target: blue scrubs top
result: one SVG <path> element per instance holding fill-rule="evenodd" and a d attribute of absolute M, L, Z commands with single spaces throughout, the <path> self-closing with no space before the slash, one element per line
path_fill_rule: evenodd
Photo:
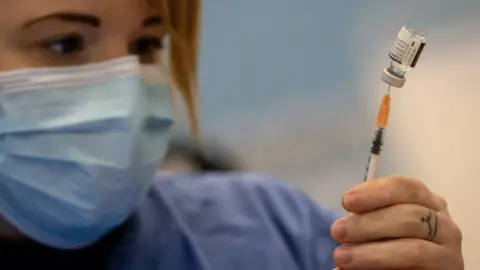
<path fill-rule="evenodd" d="M 330 227 L 337 216 L 331 212 L 319 207 L 303 193 L 290 187 L 283 183 L 252 174 L 210 174 L 202 176 L 173 176 L 159 175 L 151 189 L 141 203 L 112 258 L 110 268 L 116 270 L 281 270 L 331 270 L 335 267 L 332 257 L 333 251 L 339 245 L 330 237 Z"/>

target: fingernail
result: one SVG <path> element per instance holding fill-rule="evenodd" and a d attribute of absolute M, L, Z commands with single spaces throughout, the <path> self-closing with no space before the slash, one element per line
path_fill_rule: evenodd
<path fill-rule="evenodd" d="M 352 262 L 353 258 L 353 255 L 350 248 L 346 247 L 341 247 L 337 249 L 334 254 L 334 259 L 338 266 L 344 266 Z"/>
<path fill-rule="evenodd" d="M 336 241 L 341 241 L 347 237 L 347 229 L 345 223 L 345 222 L 342 218 L 341 220 L 337 220 L 333 225 L 332 228 L 332 232 L 331 232 L 334 239 L 338 240 Z"/>

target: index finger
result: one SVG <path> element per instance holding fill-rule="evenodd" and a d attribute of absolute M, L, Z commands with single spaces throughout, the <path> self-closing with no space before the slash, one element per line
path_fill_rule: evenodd
<path fill-rule="evenodd" d="M 379 178 L 361 184 L 349 191 L 344 195 L 342 203 L 344 208 L 348 211 L 354 213 L 361 213 L 368 212 L 394 205 L 401 204 L 414 204 L 421 205 L 436 211 L 440 211 L 442 207 L 430 190 L 421 182 L 412 178 L 401 176 L 393 176 L 391 177 Z"/>

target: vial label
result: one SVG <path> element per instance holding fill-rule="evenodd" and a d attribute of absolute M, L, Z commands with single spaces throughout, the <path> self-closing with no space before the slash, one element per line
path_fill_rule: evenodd
<path fill-rule="evenodd" d="M 417 37 L 411 33 L 406 28 L 402 28 L 399 33 L 397 39 L 393 45 L 391 50 L 389 56 L 392 60 L 407 67 L 411 67 L 415 64 L 416 56 L 420 53 L 420 49 L 424 47 L 425 42 Z"/>

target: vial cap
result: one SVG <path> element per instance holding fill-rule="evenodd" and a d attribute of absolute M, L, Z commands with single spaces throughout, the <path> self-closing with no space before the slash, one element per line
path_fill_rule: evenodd
<path fill-rule="evenodd" d="M 403 87 L 407 79 L 398 77 L 392 74 L 386 69 L 384 69 L 381 78 L 382 80 L 389 85 L 394 87 L 399 88 Z"/>

